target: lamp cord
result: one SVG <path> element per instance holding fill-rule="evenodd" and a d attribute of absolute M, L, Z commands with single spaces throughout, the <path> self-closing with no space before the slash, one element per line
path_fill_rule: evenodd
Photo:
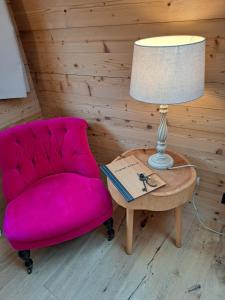
<path fill-rule="evenodd" d="M 185 165 L 181 165 L 173 167 L 168 168 L 168 170 L 178 169 L 188 167 L 195 167 L 193 168 L 197 169 L 197 166 L 192 164 L 189 164 Z"/>
<path fill-rule="evenodd" d="M 221 236 L 225 236 L 225 233 L 221 232 L 218 231 L 213 229 L 206 225 L 204 221 L 203 221 L 201 216 L 200 215 L 199 210 L 196 204 L 196 198 L 195 196 L 199 187 L 200 183 L 200 178 L 198 175 L 196 186 L 193 195 L 191 203 L 192 203 L 194 209 L 195 215 L 197 219 L 203 228 L 204 228 L 209 231 L 217 234 Z M 189 167 L 195 167 L 193 168 L 197 169 L 197 166 L 196 165 L 188 164 L 186 165 L 177 166 L 173 167 L 167 169 L 170 170 L 182 168 Z"/>

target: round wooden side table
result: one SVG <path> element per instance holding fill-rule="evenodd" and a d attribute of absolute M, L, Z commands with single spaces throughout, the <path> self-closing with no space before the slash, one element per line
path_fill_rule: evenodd
<path fill-rule="evenodd" d="M 128 203 L 114 186 L 108 178 L 107 180 L 108 188 L 112 197 L 118 205 L 126 208 L 126 229 L 127 233 L 126 250 L 128 254 L 132 254 L 133 232 L 133 226 L 134 210 L 164 211 L 174 209 L 175 211 L 176 237 L 176 246 L 181 247 L 182 240 L 181 239 L 182 222 L 181 209 L 183 204 L 191 199 L 193 194 L 197 178 L 195 169 L 192 167 L 187 167 L 171 170 L 154 170 L 166 183 L 166 185 L 150 193 L 144 195 Z M 127 151 L 115 159 L 116 160 L 132 155 L 133 155 L 147 165 L 148 156 L 155 153 L 155 149 L 133 149 L 128 151 Z M 176 166 L 189 164 L 189 161 L 181 155 L 171 151 L 167 151 L 173 158 Z"/>

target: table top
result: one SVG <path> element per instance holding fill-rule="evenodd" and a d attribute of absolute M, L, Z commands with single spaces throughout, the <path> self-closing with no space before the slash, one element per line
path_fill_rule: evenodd
<path fill-rule="evenodd" d="M 171 170 L 154 170 L 166 183 L 166 185 L 150 193 L 144 195 L 140 197 L 129 203 L 127 202 L 108 179 L 108 187 L 112 197 L 118 204 L 128 208 L 128 207 L 136 209 L 164 210 L 176 207 L 180 205 L 189 200 L 188 198 L 193 192 L 196 181 L 196 170 L 192 167 L 183 168 Z M 133 149 L 127 151 L 119 156 L 114 160 L 118 160 L 125 157 L 133 155 L 143 162 L 144 164 L 148 166 L 148 157 L 155 153 L 155 149 Z M 186 158 L 179 154 L 172 151 L 167 151 L 167 153 L 173 157 L 174 161 L 174 166 L 185 165 L 190 163 Z"/>

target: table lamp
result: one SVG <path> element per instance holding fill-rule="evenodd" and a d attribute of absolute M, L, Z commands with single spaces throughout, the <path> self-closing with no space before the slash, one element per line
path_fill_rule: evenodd
<path fill-rule="evenodd" d="M 168 104 L 177 104 L 193 100 L 202 96 L 204 92 L 205 62 L 205 37 L 195 36 L 177 35 L 179 36 L 164 36 L 148 38 L 136 41 L 134 47 L 130 91 L 130 95 L 137 100 L 160 105 L 160 124 L 158 130 L 158 139 L 156 149 L 156 153 L 150 156 L 148 160 L 149 166 L 155 169 L 159 169 L 164 170 L 172 167 L 174 163 L 172 157 L 166 153 L 167 123 L 166 118 L 168 110 Z"/>

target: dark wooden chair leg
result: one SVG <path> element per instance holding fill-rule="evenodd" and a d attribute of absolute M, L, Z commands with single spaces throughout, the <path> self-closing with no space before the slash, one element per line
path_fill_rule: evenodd
<path fill-rule="evenodd" d="M 108 240 L 109 241 L 111 241 L 114 237 L 115 233 L 113 227 L 113 218 L 112 218 L 108 219 L 108 220 L 104 222 L 104 224 L 107 230 Z"/>
<path fill-rule="evenodd" d="M 30 250 L 23 250 L 18 252 L 18 256 L 24 261 L 24 264 L 26 268 L 28 274 L 31 274 L 32 272 L 33 266 L 33 262 L 31 258 L 30 257 Z"/>

